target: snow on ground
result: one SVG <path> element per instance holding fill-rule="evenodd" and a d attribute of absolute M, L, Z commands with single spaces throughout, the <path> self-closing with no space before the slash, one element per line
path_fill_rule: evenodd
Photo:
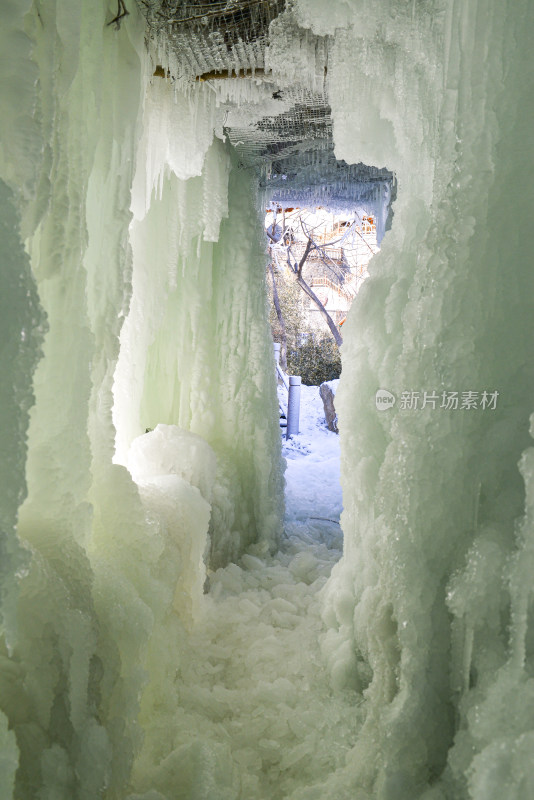
<path fill-rule="evenodd" d="M 287 463 L 287 494 L 286 537 L 274 558 L 251 553 L 211 575 L 205 615 L 191 633 L 176 678 L 180 715 L 163 727 L 171 733 L 165 748 L 183 753 L 184 766 L 194 755 L 192 742 L 214 755 L 213 780 L 217 787 L 213 798 L 241 798 L 245 800 L 286 798 L 294 800 L 322 796 L 320 787 L 330 774 L 344 767 L 347 753 L 354 744 L 360 721 L 357 705 L 361 698 L 351 691 L 334 691 L 320 651 L 325 632 L 319 595 L 340 553 L 342 542 L 338 521 L 341 508 L 341 491 L 339 485 L 339 445 L 337 435 L 327 430 L 317 387 L 302 387 L 301 433 L 282 446 Z"/>
<path fill-rule="evenodd" d="M 286 474 L 286 533 L 295 535 L 306 526 L 322 540 L 329 542 L 330 546 L 341 548 L 342 544 L 339 522 L 342 506 L 342 497 L 340 483 L 340 463 L 339 436 L 328 430 L 325 420 L 323 406 L 318 387 L 302 385 L 301 390 L 301 406 L 299 434 L 286 442 L 284 437 L 283 452 L 287 465 Z M 337 381 L 332 381 L 333 386 L 337 386 Z"/>

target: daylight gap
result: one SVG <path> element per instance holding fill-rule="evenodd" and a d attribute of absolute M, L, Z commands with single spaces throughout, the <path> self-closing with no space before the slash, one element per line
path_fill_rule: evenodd
<path fill-rule="evenodd" d="M 388 170 L 336 161 L 330 151 L 327 156 L 316 154 L 311 164 L 323 166 L 322 177 L 306 183 L 308 170 L 294 169 L 287 162 L 278 164 L 265 175 L 258 203 L 267 252 L 265 281 L 269 304 L 269 321 L 273 343 L 279 344 L 278 396 L 282 437 L 282 454 L 286 462 L 284 531 L 287 542 L 298 542 L 303 536 L 340 555 L 344 546 L 340 519 L 343 505 L 340 475 L 339 431 L 335 397 L 342 366 L 340 349 L 343 339 L 343 328 L 352 305 L 369 273 L 371 259 L 379 250 L 385 233 L 393 221 L 392 203 L 396 196 L 395 178 Z M 301 410 L 298 434 L 289 435 L 288 376 L 301 376 L 300 405 Z"/>

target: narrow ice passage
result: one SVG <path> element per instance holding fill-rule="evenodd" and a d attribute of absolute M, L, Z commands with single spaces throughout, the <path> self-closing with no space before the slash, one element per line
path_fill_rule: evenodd
<path fill-rule="evenodd" d="M 534 401 L 534 192 L 534 3 L 530 0 L 242 0 L 202 3 L 197 0 L 6 0 L 0 3 L 0 488 L 0 798 L 8 800 L 523 800 L 534 797 Z M 340 423 L 343 553 L 335 564 L 336 524 L 309 517 L 336 517 L 331 507 L 310 515 L 311 485 L 284 521 L 282 456 L 264 286 L 266 257 L 261 218 L 272 196 L 331 206 L 354 202 L 366 192 L 381 231 L 391 228 L 343 328 L 342 373 L 335 403 Z M 161 424 L 180 445 L 136 475 L 128 467 L 132 445 Z M 397 398 L 386 410 L 375 405 L 379 389 Z M 393 223 L 387 210 L 397 186 Z"/>
<path fill-rule="evenodd" d="M 320 592 L 341 553 L 342 539 L 338 524 L 342 496 L 339 484 L 339 437 L 327 430 L 318 387 L 303 387 L 301 434 L 283 448 L 288 460 L 285 533 L 279 551 L 272 557 L 243 556 L 239 562 L 213 572 L 200 619 L 186 638 L 186 647 L 175 672 L 179 710 L 155 713 L 154 707 L 143 710 L 141 723 L 149 729 L 154 722 L 167 732 L 166 751 L 156 754 L 164 762 L 157 777 L 149 771 L 138 784 L 141 789 L 157 788 L 172 797 L 174 771 L 180 769 L 180 789 L 184 797 L 232 797 L 238 785 L 241 797 L 272 798 L 300 797 L 298 786 L 319 784 L 345 763 L 346 755 L 354 744 L 361 719 L 357 707 L 362 698 L 352 690 L 334 693 L 321 649 L 327 632 L 321 613 Z M 189 762 L 204 758 L 211 748 L 219 755 L 216 768 L 206 775 L 203 795 L 198 795 L 197 777 Z M 164 760 L 172 752 L 173 770 Z M 146 754 L 148 763 L 156 761 L 155 753 Z"/>

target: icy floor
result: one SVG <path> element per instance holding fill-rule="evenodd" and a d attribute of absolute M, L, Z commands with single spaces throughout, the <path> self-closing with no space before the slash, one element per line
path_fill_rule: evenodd
<path fill-rule="evenodd" d="M 338 521 L 342 510 L 342 496 L 340 484 L 340 465 L 339 436 L 329 431 L 326 426 L 322 401 L 317 387 L 301 386 L 300 434 L 283 444 L 283 454 L 286 459 L 286 533 L 290 536 L 307 536 L 310 532 L 315 541 L 324 541 L 331 548 L 342 550 L 342 539 Z"/>
<path fill-rule="evenodd" d="M 357 712 L 358 697 L 352 693 L 333 693 L 320 648 L 324 630 L 318 596 L 340 554 L 342 539 L 338 521 L 341 510 L 341 490 L 339 486 L 339 439 L 326 428 L 317 387 L 303 387 L 300 435 L 284 445 L 284 455 L 287 460 L 286 515 L 286 537 L 277 556 L 266 560 L 249 555 L 212 575 L 207 614 L 191 635 L 189 648 L 178 672 L 180 719 L 174 726 L 173 749 L 191 743 L 192 738 L 225 747 L 226 763 L 233 763 L 232 774 L 219 775 L 217 798 L 312 798 L 321 796 L 320 786 L 329 774 L 344 765 L 346 753 L 354 743 L 359 716 Z"/>

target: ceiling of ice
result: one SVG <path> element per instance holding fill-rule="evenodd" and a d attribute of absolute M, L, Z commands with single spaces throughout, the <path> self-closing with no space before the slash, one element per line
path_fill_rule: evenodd
<path fill-rule="evenodd" d="M 186 88 L 194 82 L 206 82 L 216 93 L 222 116 L 222 132 L 236 149 L 241 167 L 256 170 L 266 198 L 288 203 L 312 203 L 342 208 L 365 203 L 376 208 L 389 208 L 394 190 L 394 176 L 387 170 L 361 164 L 351 165 L 335 159 L 331 113 L 327 95 L 328 37 L 317 36 L 300 28 L 290 3 L 283 0 L 206 0 L 199 2 L 184 0 L 136 0 L 147 22 L 149 47 L 166 66 L 155 70 L 157 74 L 166 75 Z M 293 50 L 306 57 L 306 69 L 297 69 L 287 62 L 287 53 Z M 388 212 L 377 215 L 385 220 Z"/>

